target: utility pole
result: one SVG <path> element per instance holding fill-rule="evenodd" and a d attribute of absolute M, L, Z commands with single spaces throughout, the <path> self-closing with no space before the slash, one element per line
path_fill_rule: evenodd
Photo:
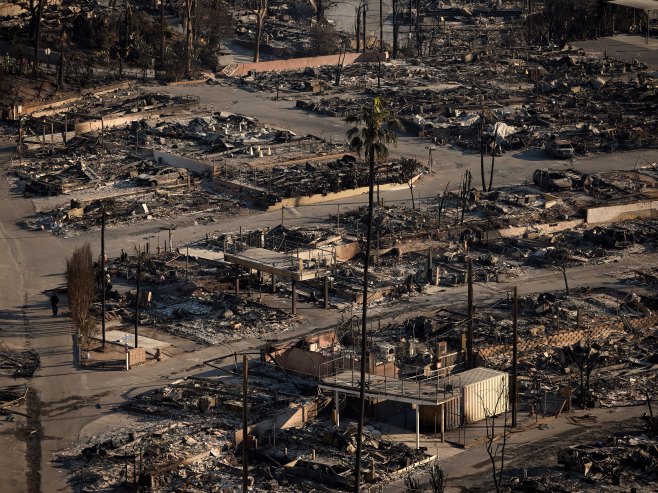
<path fill-rule="evenodd" d="M 105 349 L 106 337 L 106 285 L 105 262 L 105 204 L 102 204 L 101 209 L 101 285 L 102 307 L 102 319 L 101 323 L 102 329 L 102 348 Z"/>
<path fill-rule="evenodd" d="M 138 334 L 139 312 L 140 288 L 141 261 L 141 255 L 142 254 L 138 253 L 138 260 L 136 274 L 136 300 L 135 311 L 134 328 L 135 348 L 139 347 L 138 346 Z"/>
<path fill-rule="evenodd" d="M 248 415 L 248 400 L 247 396 L 248 388 L 248 364 L 247 355 L 243 354 L 243 391 L 242 416 L 243 420 L 242 427 L 242 435 L 243 455 L 242 459 L 243 465 L 243 480 L 242 489 L 243 493 L 247 493 L 248 489 L 248 427 L 247 423 Z"/>
<path fill-rule="evenodd" d="M 518 398 L 517 394 L 518 386 L 518 369 L 517 365 L 518 361 L 518 290 L 515 285 L 513 296 L 513 350 L 512 373 L 512 427 L 516 429 L 517 423 L 517 404 Z"/>
<path fill-rule="evenodd" d="M 469 258 L 467 280 L 468 286 L 468 330 L 467 353 L 468 366 L 470 370 L 475 367 L 473 359 L 474 358 L 473 351 L 473 317 L 474 313 L 473 306 L 473 285 L 472 264 L 472 260 Z"/>

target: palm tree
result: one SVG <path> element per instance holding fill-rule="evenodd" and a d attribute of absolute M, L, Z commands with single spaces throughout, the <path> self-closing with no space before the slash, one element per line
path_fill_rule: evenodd
<path fill-rule="evenodd" d="M 359 493 L 361 476 L 362 438 L 365 407 L 365 381 L 367 320 L 368 274 L 370 262 L 371 241 L 374 204 L 375 164 L 384 161 L 388 155 L 388 149 L 387 145 L 396 141 L 396 130 L 400 128 L 400 123 L 380 98 L 374 98 L 371 104 L 365 105 L 357 113 L 347 117 L 346 122 L 355 125 L 346 132 L 350 148 L 359 154 L 363 153 L 369 168 L 369 185 L 366 248 L 364 270 L 361 330 L 360 399 L 359 418 L 357 432 L 357 442 L 354 492 Z"/>

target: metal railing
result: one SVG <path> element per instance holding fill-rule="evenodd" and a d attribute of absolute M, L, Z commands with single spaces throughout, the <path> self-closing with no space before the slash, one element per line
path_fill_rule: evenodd
<path fill-rule="evenodd" d="M 460 363 L 444 368 L 440 368 L 432 371 L 429 375 L 424 372 L 423 377 L 405 378 L 401 376 L 401 369 L 393 365 L 389 376 L 388 366 L 384 366 L 384 374 L 369 372 L 367 367 L 365 386 L 369 391 L 383 395 L 400 396 L 410 398 L 437 400 L 441 394 L 444 398 L 455 394 L 458 389 L 462 387 L 461 377 L 458 373 L 454 375 L 449 372 L 457 367 Z M 350 387 L 354 389 L 360 388 L 360 362 L 353 353 L 347 353 L 320 364 L 318 369 L 317 380 L 322 380 L 326 383 L 332 383 L 337 386 Z M 451 353 L 440 357 L 445 360 L 460 353 Z M 340 377 L 349 372 L 350 376 L 349 382 Z M 375 379 L 375 386 L 373 386 L 373 375 Z"/>

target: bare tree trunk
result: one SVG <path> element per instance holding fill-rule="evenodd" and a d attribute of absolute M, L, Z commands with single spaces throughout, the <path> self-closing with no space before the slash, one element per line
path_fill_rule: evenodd
<path fill-rule="evenodd" d="M 561 272 L 562 270 L 565 286 L 565 291 L 567 296 L 571 295 L 570 294 L 570 292 L 568 282 L 566 269 L 565 267 L 561 267 Z"/>
<path fill-rule="evenodd" d="M 408 15 L 409 13 L 408 28 L 408 41 L 407 39 L 408 45 L 407 47 L 409 51 L 410 53 L 412 49 L 412 23 L 413 15 L 412 17 L 413 0 L 409 0 L 409 10 Z"/>
<path fill-rule="evenodd" d="M 398 8 L 398 2 L 401 0 L 392 0 L 393 18 L 392 17 L 393 29 L 393 33 L 392 58 L 396 59 L 398 55 L 399 27 L 399 22 L 397 10 Z"/>
<path fill-rule="evenodd" d="M 41 30 L 40 29 L 43 7 L 44 0 L 38 0 L 38 4 L 35 25 L 34 56 L 33 72 L 35 79 L 38 75 L 39 64 L 38 53 L 39 51 Z"/>
<path fill-rule="evenodd" d="M 370 264 L 371 241 L 373 220 L 374 200 L 375 164 L 375 153 L 374 144 L 369 148 L 369 179 L 368 208 L 365 257 L 364 266 L 362 311 L 361 330 L 361 347 L 359 405 L 359 415 L 357 431 L 355 474 L 355 480 L 354 489 L 355 493 L 360 493 L 362 449 L 362 442 L 364 422 L 365 406 L 365 389 L 366 355 L 367 321 L 368 291 L 368 276 Z"/>
<path fill-rule="evenodd" d="M 263 22 L 263 18 L 259 13 L 257 16 L 257 25 L 256 30 L 255 49 L 253 62 L 259 62 L 260 54 L 260 46 L 262 34 Z"/>
<path fill-rule="evenodd" d="M 324 20 L 324 7 L 323 0 L 317 0 L 316 5 L 316 22 L 318 26 L 322 25 Z"/>
<path fill-rule="evenodd" d="M 191 68 L 192 34 L 192 24 L 193 4 L 194 0 L 185 0 L 185 46 L 185 77 L 191 77 Z"/>
<path fill-rule="evenodd" d="M 363 15 L 363 28 L 362 32 L 363 38 L 363 52 L 365 53 L 367 49 L 367 36 L 366 23 L 367 5 L 364 5 L 364 7 L 362 11 Z"/>
<path fill-rule="evenodd" d="M 361 50 L 361 6 L 359 6 L 356 11 L 356 30 L 355 28 L 356 34 L 356 51 L 358 54 Z"/>
<path fill-rule="evenodd" d="M 164 39 L 165 31 L 164 6 L 164 0 L 160 0 L 160 62 L 161 68 L 165 66 L 165 43 Z"/>
<path fill-rule="evenodd" d="M 413 183 L 413 179 L 409 181 L 409 186 L 411 195 L 412 203 L 412 210 L 415 210 L 415 205 L 414 192 L 413 187 L 414 187 Z"/>
<path fill-rule="evenodd" d="M 379 0 L 379 11 L 380 33 L 380 52 L 384 53 L 384 41 L 383 20 L 383 0 Z"/>
<path fill-rule="evenodd" d="M 419 58 L 422 54 L 422 44 L 420 24 L 420 0 L 416 0 L 416 27 L 415 25 L 416 33 L 417 51 Z"/>
<path fill-rule="evenodd" d="M 35 2 L 40 0 L 29 0 L 27 7 L 30 14 L 29 31 L 29 38 L 30 40 L 34 39 L 36 31 L 36 18 L 37 14 L 38 4 L 35 4 Z"/>

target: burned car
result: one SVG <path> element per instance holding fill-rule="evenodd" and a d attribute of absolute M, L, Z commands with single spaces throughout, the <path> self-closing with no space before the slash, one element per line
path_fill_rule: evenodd
<path fill-rule="evenodd" d="M 575 151 L 573 147 L 569 141 L 561 139 L 554 139 L 546 142 L 545 147 L 546 152 L 551 156 L 558 159 L 569 159 L 575 157 Z"/>
<path fill-rule="evenodd" d="M 533 182 L 540 188 L 547 191 L 555 191 L 570 190 L 582 186 L 583 177 L 579 174 L 571 170 L 541 169 L 536 169 L 533 174 Z"/>
<path fill-rule="evenodd" d="M 610 227 L 595 227 L 585 231 L 583 236 L 585 240 L 608 249 L 624 249 L 634 244 L 635 240 L 633 233 L 620 228 Z"/>
<path fill-rule="evenodd" d="M 158 170 L 153 174 L 142 173 L 136 176 L 135 179 L 138 185 L 145 186 L 165 186 L 180 185 L 186 183 L 188 179 L 188 171 L 183 168 L 177 168 L 167 167 Z"/>

